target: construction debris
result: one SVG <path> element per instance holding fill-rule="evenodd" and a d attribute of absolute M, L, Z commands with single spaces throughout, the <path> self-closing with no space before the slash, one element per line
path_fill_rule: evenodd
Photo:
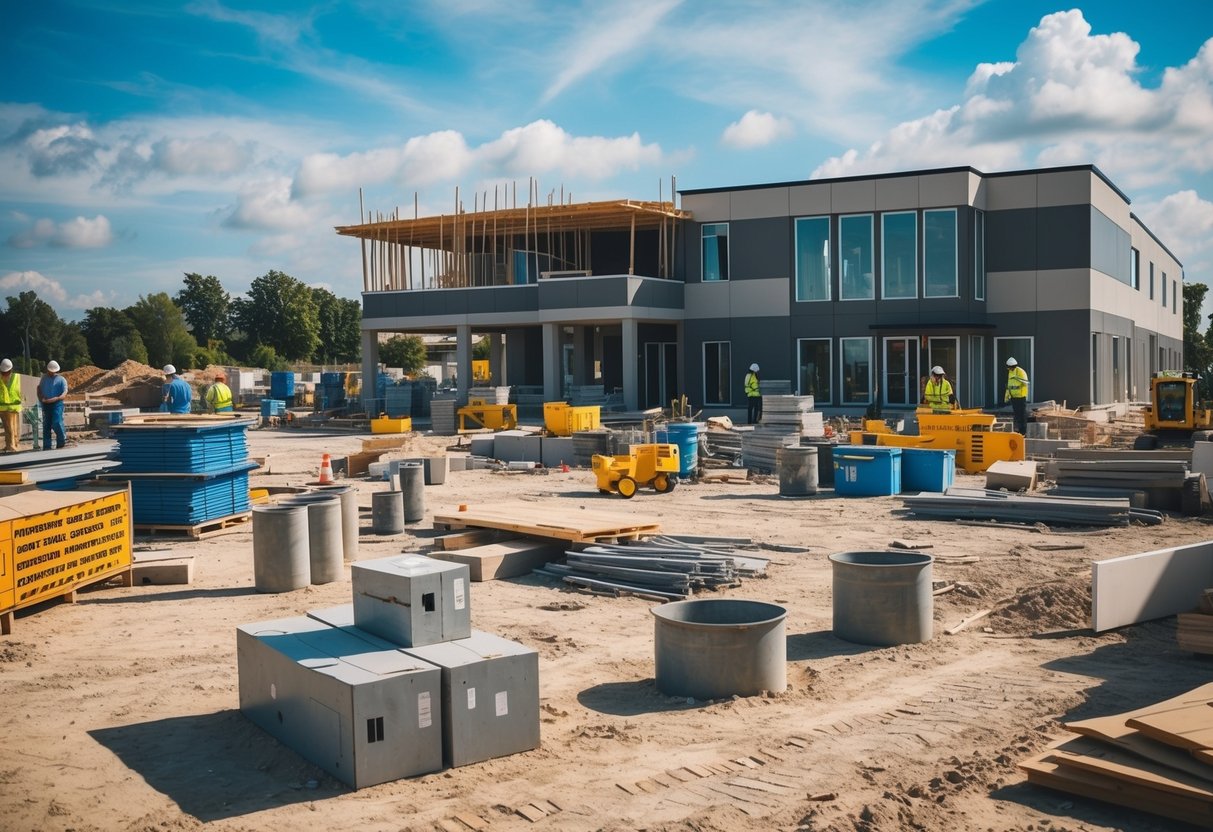
<path fill-rule="evenodd" d="M 1071 497 L 1022 496 L 999 491 L 952 487 L 943 494 L 924 494 L 902 497 L 904 503 L 916 516 L 956 519 L 1009 521 L 1030 524 L 1041 522 L 1046 524 L 1107 526 L 1112 525 L 1128 525 L 1132 520 L 1153 526 L 1162 523 L 1164 517 L 1157 511 L 1132 508 L 1128 499 L 1091 499 Z"/>

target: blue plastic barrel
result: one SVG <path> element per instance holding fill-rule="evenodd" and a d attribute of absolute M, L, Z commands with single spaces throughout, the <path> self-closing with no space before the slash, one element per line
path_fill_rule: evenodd
<path fill-rule="evenodd" d="M 700 425 L 696 423 L 668 423 L 664 429 L 656 432 L 658 442 L 678 445 L 680 464 L 679 474 L 684 477 L 692 474 L 698 469 L 698 446 Z"/>
<path fill-rule="evenodd" d="M 270 386 L 271 398 L 282 400 L 291 399 L 294 395 L 294 373 L 286 371 L 276 371 L 271 373 Z"/>

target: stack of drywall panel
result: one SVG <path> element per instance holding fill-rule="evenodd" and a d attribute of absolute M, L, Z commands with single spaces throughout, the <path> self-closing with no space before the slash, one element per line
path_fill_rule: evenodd
<path fill-rule="evenodd" d="M 812 396 L 764 395 L 762 405 L 763 410 L 761 420 L 762 426 L 793 428 L 803 436 L 819 437 L 824 435 L 824 423 L 822 413 L 814 410 L 814 400 Z"/>
<path fill-rule="evenodd" d="M 456 431 L 456 401 L 452 398 L 433 398 L 429 404 L 432 432 L 437 435 L 454 435 Z"/>
<path fill-rule="evenodd" d="M 753 470 L 771 472 L 776 470 L 778 450 L 783 447 L 795 446 L 799 445 L 800 433 L 798 427 L 761 424 L 751 431 L 742 433 L 742 462 L 744 467 Z"/>

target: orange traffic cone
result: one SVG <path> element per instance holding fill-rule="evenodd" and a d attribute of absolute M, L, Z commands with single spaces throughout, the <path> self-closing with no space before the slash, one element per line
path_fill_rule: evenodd
<path fill-rule="evenodd" d="M 324 452 L 322 459 L 319 475 L 318 484 L 332 484 L 334 480 L 330 454 Z"/>

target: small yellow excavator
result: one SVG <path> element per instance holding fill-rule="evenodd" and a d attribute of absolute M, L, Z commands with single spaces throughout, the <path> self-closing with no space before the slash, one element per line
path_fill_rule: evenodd
<path fill-rule="evenodd" d="M 1180 373 L 1157 373 L 1151 380 L 1150 404 L 1144 410 L 1144 433 L 1135 439 L 1134 446 L 1135 450 L 1149 450 L 1162 446 L 1190 445 L 1197 441 L 1204 441 L 1213 438 L 1213 404 L 1196 400 L 1198 375 L 1190 372 Z"/>
<path fill-rule="evenodd" d="M 651 485 L 657 493 L 666 493 L 673 490 L 677 484 L 680 461 L 678 444 L 634 444 L 628 454 L 610 455 L 594 455 L 591 460 L 598 490 L 603 493 L 615 492 L 630 500 L 640 487 Z"/>

